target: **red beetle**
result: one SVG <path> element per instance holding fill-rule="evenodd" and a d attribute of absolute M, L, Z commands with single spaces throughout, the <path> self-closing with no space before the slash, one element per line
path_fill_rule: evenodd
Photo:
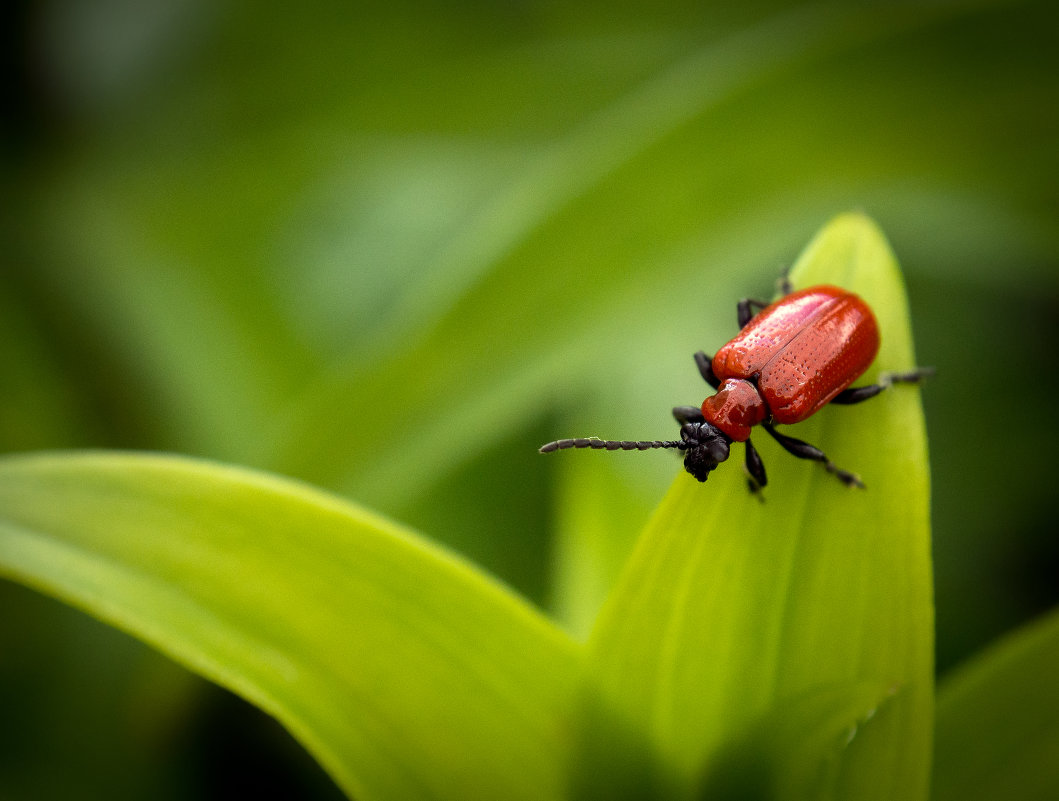
<path fill-rule="evenodd" d="M 731 442 L 746 442 L 746 466 L 752 492 L 767 484 L 764 466 L 750 439 L 752 426 L 761 425 L 783 448 L 796 457 L 818 461 L 847 485 L 864 487 L 857 475 L 836 467 L 821 450 L 805 442 L 777 432 L 774 425 L 800 423 L 829 403 L 852 404 L 871 398 L 895 382 L 916 382 L 933 371 L 921 367 L 905 373 L 881 375 L 877 384 L 853 388 L 849 387 L 873 363 L 879 348 L 879 330 L 871 308 L 859 297 L 838 287 L 824 285 L 788 293 L 771 305 L 745 298 L 737 305 L 740 333 L 711 358 L 701 351 L 694 356 L 701 375 L 717 392 L 705 400 L 700 408 L 683 405 L 672 410 L 681 427 L 679 441 L 616 441 L 593 438 L 563 439 L 541 446 L 541 453 L 570 448 L 638 450 L 670 447 L 684 451 L 685 470 L 703 483 L 711 471 L 729 457 Z M 752 317 L 754 306 L 763 309 Z"/>

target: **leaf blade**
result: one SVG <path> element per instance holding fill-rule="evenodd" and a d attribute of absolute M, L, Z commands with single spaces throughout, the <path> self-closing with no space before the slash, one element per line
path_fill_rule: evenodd
<path fill-rule="evenodd" d="M 826 410 L 792 432 L 820 445 L 842 466 L 856 453 L 869 491 L 852 493 L 816 465 L 782 458 L 772 443 L 758 443 L 772 477 L 764 505 L 748 495 L 737 465 L 723 465 L 704 487 L 681 474 L 644 532 L 625 573 L 590 637 L 590 663 L 599 675 L 604 713 L 646 729 L 655 754 L 658 792 L 692 796 L 719 750 L 772 710 L 822 686 L 895 686 L 895 696 L 847 751 L 827 791 L 841 798 L 925 798 L 929 764 L 932 687 L 932 619 L 925 433 L 915 391 L 904 386 L 861 408 Z M 867 380 L 880 369 L 904 369 L 914 364 L 902 287 L 893 257 L 876 226 L 860 215 L 842 215 L 826 227 L 809 246 L 791 274 L 796 284 L 841 283 L 863 294 L 880 318 L 885 344 Z M 591 759 L 609 758 L 590 749 Z"/>
<path fill-rule="evenodd" d="M 324 765 L 344 790 L 358 798 L 535 797 L 542 793 L 561 797 L 564 784 L 565 710 L 574 687 L 579 657 L 572 643 L 531 608 L 467 565 L 377 517 L 304 487 L 248 472 L 187 460 L 149 456 L 91 454 L 9 457 L 0 464 L 0 561 L 4 573 L 77 605 L 142 638 L 211 679 L 238 692 L 280 719 Z"/>

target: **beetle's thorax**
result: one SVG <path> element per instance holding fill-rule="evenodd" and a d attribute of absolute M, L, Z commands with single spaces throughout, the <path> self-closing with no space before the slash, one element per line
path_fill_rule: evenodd
<path fill-rule="evenodd" d="M 722 382 L 716 394 L 707 398 L 702 405 L 702 413 L 706 421 L 714 426 L 734 441 L 746 441 L 750 436 L 752 427 L 764 421 L 770 415 L 765 401 L 758 389 L 750 380 L 739 378 L 729 378 Z"/>

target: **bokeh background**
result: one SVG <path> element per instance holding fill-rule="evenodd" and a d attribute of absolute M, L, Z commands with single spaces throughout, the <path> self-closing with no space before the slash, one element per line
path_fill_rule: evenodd
<path fill-rule="evenodd" d="M 700 402 L 705 391 L 689 356 L 716 347 L 735 331 L 734 300 L 770 294 L 776 274 L 834 213 L 861 208 L 883 226 L 906 272 L 920 361 L 939 368 L 924 392 L 932 457 L 939 674 L 1009 629 L 1059 602 L 1059 546 L 1055 490 L 1059 253 L 1059 28 L 1051 2 L 710 3 L 407 0 L 369 6 L 309 0 L 294 4 L 198 0 L 24 0 L 3 5 L 5 106 L 0 164 L 0 450 L 97 447 L 166 450 L 248 465 L 303 479 L 398 518 L 475 560 L 581 634 L 594 600 L 571 599 L 572 587 L 604 584 L 680 465 L 663 454 L 625 454 L 597 460 L 538 456 L 536 446 L 558 436 L 671 437 L 670 406 Z M 13 584 L 0 582 L 0 797 L 228 799 L 237 791 L 336 799 L 338 791 L 275 722 L 120 634 Z M 602 564 L 570 568 L 578 517 L 607 522 Z M 768 458 L 773 482 L 789 467 Z"/>

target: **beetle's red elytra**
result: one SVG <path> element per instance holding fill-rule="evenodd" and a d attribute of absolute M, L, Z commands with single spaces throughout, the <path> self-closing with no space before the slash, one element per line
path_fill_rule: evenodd
<path fill-rule="evenodd" d="M 757 492 L 768 483 L 764 466 L 750 439 L 752 429 L 759 425 L 795 457 L 817 461 L 848 486 L 864 487 L 856 474 L 837 468 L 819 448 L 776 431 L 775 424 L 793 424 L 807 419 L 829 403 L 847 405 L 867 400 L 897 382 L 914 383 L 933 372 L 932 368 L 916 368 L 903 373 L 882 375 L 878 383 L 854 388 L 850 385 L 868 369 L 879 351 L 880 339 L 877 322 L 869 306 L 859 296 L 835 286 L 819 285 L 791 293 L 785 283 L 788 294 L 771 304 L 744 298 L 737 305 L 740 332 L 711 358 L 701 351 L 694 357 L 702 377 L 717 391 L 698 406 L 680 406 L 673 409 L 674 417 L 681 425 L 679 441 L 621 441 L 586 438 L 557 440 L 540 447 L 542 453 L 571 448 L 638 450 L 669 448 L 683 450 L 685 469 L 703 483 L 711 471 L 728 458 L 732 442 L 745 442 L 747 478 L 751 491 Z"/>

